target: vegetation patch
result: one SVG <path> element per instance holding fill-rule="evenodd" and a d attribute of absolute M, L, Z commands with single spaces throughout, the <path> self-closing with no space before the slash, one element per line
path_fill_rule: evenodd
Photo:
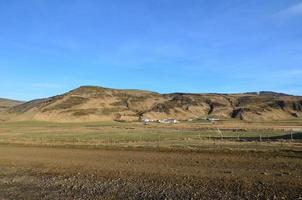
<path fill-rule="evenodd" d="M 73 111 L 73 114 L 71 115 L 76 116 L 84 116 L 92 114 L 95 114 L 96 113 L 96 109 L 81 109 Z"/>
<path fill-rule="evenodd" d="M 61 103 L 54 106 L 47 110 L 49 110 L 66 109 L 74 107 L 74 106 L 82 104 L 87 102 L 89 99 L 87 98 L 75 96 L 73 96 L 65 100 Z"/>

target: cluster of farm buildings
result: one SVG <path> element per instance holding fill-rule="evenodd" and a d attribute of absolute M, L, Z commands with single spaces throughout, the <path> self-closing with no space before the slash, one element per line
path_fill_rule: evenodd
<path fill-rule="evenodd" d="M 146 119 L 142 119 L 142 121 L 146 124 L 150 123 L 151 122 L 163 123 L 168 124 L 175 124 L 179 122 L 175 119 L 162 119 L 158 120 Z"/>
<path fill-rule="evenodd" d="M 146 124 L 154 122 L 158 123 L 171 124 L 175 124 L 179 122 L 178 120 L 172 118 L 168 119 L 153 120 L 153 119 L 144 118 L 140 120 L 143 122 L 145 123 L 143 124 Z M 216 122 L 214 121 L 218 121 L 220 120 L 212 117 L 208 117 L 203 119 L 209 121 L 212 123 Z M 189 119 L 188 121 L 193 121 L 193 119 Z"/>

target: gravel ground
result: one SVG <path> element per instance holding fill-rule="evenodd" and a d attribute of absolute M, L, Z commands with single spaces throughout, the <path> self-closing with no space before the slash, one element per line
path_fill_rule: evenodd
<path fill-rule="evenodd" d="M 302 161 L 300 157 L 274 156 L 267 154 L 245 153 L 179 153 L 110 151 L 98 150 L 64 149 L 27 147 L 0 146 L 0 199 L 27 199 L 31 200 L 36 199 L 167 199 L 302 199 Z"/>

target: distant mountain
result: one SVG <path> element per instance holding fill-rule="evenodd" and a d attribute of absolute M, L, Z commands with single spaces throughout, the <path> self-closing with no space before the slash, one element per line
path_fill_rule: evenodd
<path fill-rule="evenodd" d="M 3 121 L 6 117 L 7 119 L 7 114 L 6 112 L 13 107 L 19 105 L 23 103 L 24 102 L 13 100 L 8 99 L 0 98 L 0 121 Z"/>
<path fill-rule="evenodd" d="M 23 102 L 15 100 L 0 98 L 0 112 L 3 111 L 8 110 L 8 109 L 20 104 L 24 103 Z"/>
<path fill-rule="evenodd" d="M 256 95 L 258 95 L 262 96 L 266 95 L 271 96 L 294 96 L 292 95 L 291 95 L 283 93 L 279 93 L 271 91 L 262 91 L 258 92 L 248 92 L 243 94 Z"/>
<path fill-rule="evenodd" d="M 63 94 L 48 98 L 36 100 L 17 105 L 9 109 L 7 113 L 11 120 L 36 120 L 59 121 L 102 121 L 106 120 L 129 121 L 136 121 L 142 118 L 156 119 L 173 118 L 180 120 L 186 120 L 196 118 L 201 118 L 211 116 L 216 118 L 225 119 L 235 118 L 243 120 L 255 120 L 260 121 L 285 119 L 302 118 L 302 97 L 293 96 L 281 93 L 267 92 L 236 94 L 193 94 L 183 93 L 161 94 L 149 91 L 133 90 L 122 90 L 91 86 L 84 86 Z"/>

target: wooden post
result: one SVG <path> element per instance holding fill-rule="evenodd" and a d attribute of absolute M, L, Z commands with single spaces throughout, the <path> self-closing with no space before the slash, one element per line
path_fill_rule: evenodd
<path fill-rule="evenodd" d="M 283 140 L 281 138 L 281 147 L 283 147 Z"/>

